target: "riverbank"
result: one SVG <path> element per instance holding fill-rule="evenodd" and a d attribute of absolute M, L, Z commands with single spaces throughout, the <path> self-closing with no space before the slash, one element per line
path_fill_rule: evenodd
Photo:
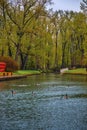
<path fill-rule="evenodd" d="M 63 74 L 67 74 L 80 75 L 87 75 L 87 72 L 85 68 L 81 68 L 79 69 L 67 70 L 64 72 L 63 73 Z"/>
<path fill-rule="evenodd" d="M 0 76 L 0 81 L 5 81 L 12 80 L 16 79 L 27 78 L 27 75 L 14 75 L 10 76 Z"/>
<path fill-rule="evenodd" d="M 32 70 L 18 70 L 20 71 L 12 72 L 14 73 L 10 76 L 0 76 L 0 81 L 5 81 L 18 79 L 25 78 L 27 78 L 27 76 L 40 74 L 41 72 L 40 71 Z"/>
<path fill-rule="evenodd" d="M 5 81 L 18 79 L 25 78 L 29 77 L 28 76 L 41 74 L 41 71 L 31 70 L 18 70 L 20 71 L 12 72 L 14 73 L 10 76 L 0 76 L 0 81 Z M 86 69 L 84 68 L 79 69 L 67 70 L 66 70 L 61 74 L 65 74 L 78 75 L 87 75 Z"/>

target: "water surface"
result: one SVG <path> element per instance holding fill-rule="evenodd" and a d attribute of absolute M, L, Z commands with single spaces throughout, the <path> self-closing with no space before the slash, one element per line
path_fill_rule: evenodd
<path fill-rule="evenodd" d="M 52 74 L 46 75 L 42 75 L 30 76 L 27 78 L 19 80 L 15 80 L 3 82 L 0 82 L 0 130 L 86 130 L 87 128 L 87 77 L 85 76 L 78 76 L 64 75 L 64 76 Z M 12 96 L 12 89 L 15 92 Z M 68 96 L 67 100 L 66 98 L 66 93 Z"/>

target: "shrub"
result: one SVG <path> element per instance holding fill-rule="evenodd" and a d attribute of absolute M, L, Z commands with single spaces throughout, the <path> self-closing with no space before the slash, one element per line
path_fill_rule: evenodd
<path fill-rule="evenodd" d="M 0 56 L 0 62 L 5 62 L 6 64 L 6 71 L 8 71 L 12 72 L 18 70 L 19 66 L 18 68 L 18 63 L 10 57 L 8 57 Z"/>

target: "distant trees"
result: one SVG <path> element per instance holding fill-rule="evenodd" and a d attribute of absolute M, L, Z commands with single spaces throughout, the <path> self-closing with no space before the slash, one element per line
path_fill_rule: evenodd
<path fill-rule="evenodd" d="M 19 65 L 20 65 L 20 69 L 41 69 L 44 71 L 48 71 L 46 70 L 52 69 L 59 72 L 59 68 L 70 67 L 70 68 L 74 66 L 79 67 L 84 66 L 86 60 L 87 44 L 86 46 L 87 38 L 86 39 L 87 31 L 87 23 L 86 12 L 85 14 L 80 12 L 79 13 L 71 11 L 64 11 L 60 10 L 56 11 L 55 12 L 46 10 L 46 5 L 47 3 L 51 3 L 51 0 L 20 0 L 13 1 L 11 0 L 1 0 L 0 3 L 0 55 L 3 56 L 9 56 L 18 61 Z M 86 10 L 86 6 L 87 4 L 86 0 L 83 0 L 83 3 L 81 3 L 81 9 Z M 83 7 L 84 4 L 84 9 Z"/>
<path fill-rule="evenodd" d="M 84 36 L 85 42 L 83 43 L 84 45 L 84 52 L 82 62 L 83 66 L 85 66 L 86 67 L 86 71 L 87 71 L 87 37 L 86 39 L 87 35 L 87 24 L 85 25 L 84 26 Z M 84 14 L 87 19 L 87 0 L 82 0 L 81 5 L 80 7 Z"/>
<path fill-rule="evenodd" d="M 87 24 L 86 21 L 86 17 L 83 13 L 79 12 L 79 13 L 71 11 L 70 12 L 68 11 L 62 12 L 64 11 L 59 11 L 62 13 L 60 13 L 57 25 L 59 27 L 58 31 L 59 35 L 58 35 L 57 39 L 59 42 L 58 41 L 58 45 L 61 49 L 61 52 L 59 50 L 58 54 L 59 56 L 59 51 L 61 54 L 61 66 L 62 68 L 66 67 L 70 67 L 70 68 L 74 66 L 79 67 L 83 66 L 82 61 L 84 57 L 86 46 L 85 40 L 87 32 L 86 29 Z M 57 28 L 56 26 L 56 28 L 55 31 Z M 55 37 L 56 39 L 56 36 Z"/>
<path fill-rule="evenodd" d="M 82 0 L 82 1 L 80 5 L 81 11 L 82 9 L 84 13 L 87 14 L 87 0 Z"/>

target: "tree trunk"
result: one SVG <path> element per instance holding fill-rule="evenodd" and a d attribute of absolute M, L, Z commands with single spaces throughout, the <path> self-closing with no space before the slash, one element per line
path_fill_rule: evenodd
<path fill-rule="evenodd" d="M 65 42 L 63 43 L 62 44 L 62 66 L 60 67 L 64 68 L 66 66 L 65 63 L 65 54 L 66 42 Z"/>
<path fill-rule="evenodd" d="M 58 37 L 58 32 L 56 32 L 56 37 L 55 50 L 55 68 L 58 68 L 58 39 L 57 41 Z"/>
<path fill-rule="evenodd" d="M 11 58 L 12 56 L 12 52 L 9 42 L 8 44 L 8 54 Z"/>
<path fill-rule="evenodd" d="M 24 57 L 22 53 L 21 53 L 20 55 L 21 59 L 20 57 L 21 61 L 21 67 L 19 67 L 23 70 L 25 70 L 26 64 L 28 59 L 28 55 L 27 53 Z"/>

